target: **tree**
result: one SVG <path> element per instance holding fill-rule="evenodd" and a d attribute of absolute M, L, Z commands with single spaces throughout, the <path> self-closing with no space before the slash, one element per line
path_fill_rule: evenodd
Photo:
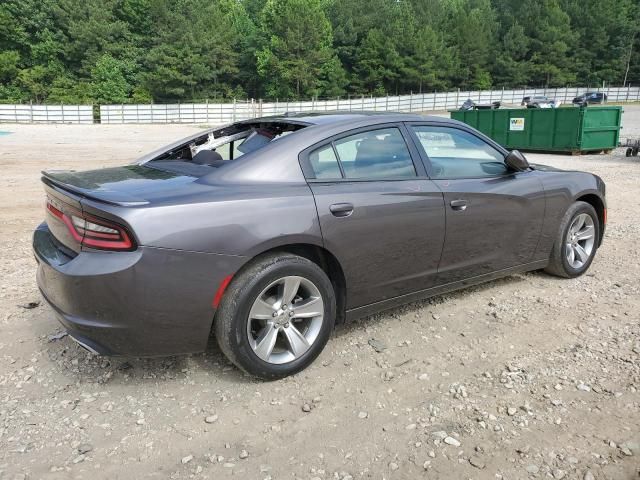
<path fill-rule="evenodd" d="M 126 102 L 132 89 L 131 85 L 127 81 L 125 77 L 125 73 L 127 66 L 124 62 L 114 59 L 111 55 L 106 54 L 99 58 L 91 72 L 90 92 L 94 101 L 100 104 L 121 103 Z"/>
<path fill-rule="evenodd" d="M 495 13 L 488 0 L 479 0 L 460 3 L 458 7 L 453 9 L 452 13 L 456 18 L 452 29 L 454 33 L 459 61 L 459 67 L 457 75 L 457 83 L 463 88 L 487 89 L 491 87 L 492 81 L 490 70 L 490 60 L 492 53 L 492 48 L 495 43 L 495 35 L 498 27 Z"/>
<path fill-rule="evenodd" d="M 360 47 L 354 67 L 354 71 L 366 91 L 371 92 L 377 95 L 383 95 L 394 87 L 396 82 L 400 75 L 401 57 L 392 44 L 390 46 L 383 32 L 377 29 L 372 29 L 365 38 Z"/>
<path fill-rule="evenodd" d="M 142 82 L 155 99 L 162 101 L 193 100 L 200 98 L 226 96 L 234 87 L 230 81 L 238 71 L 237 64 L 237 54 L 234 48 L 236 40 L 233 24 L 234 2 L 230 0 L 221 0 L 214 2 L 207 0 L 188 0 L 178 3 L 162 0 L 153 12 L 154 20 L 154 27 L 158 33 L 153 45 L 144 62 L 146 69 Z M 176 28 L 176 25 L 186 25 L 185 29 Z"/>
<path fill-rule="evenodd" d="M 16 51 L 5 51 L 0 53 L 0 83 L 5 83 L 10 82 L 14 78 L 15 78 L 19 70 L 20 54 Z"/>
<path fill-rule="evenodd" d="M 413 37 L 414 41 L 411 46 L 411 50 L 406 57 L 401 71 L 404 88 L 420 92 L 424 91 L 443 90 L 449 87 L 449 81 L 456 70 L 458 63 L 457 53 L 453 47 L 447 45 L 443 35 L 430 25 L 426 25 L 418 30 Z"/>
<path fill-rule="evenodd" d="M 588 38 L 589 42 L 577 42 L 575 56 L 580 60 L 577 64 L 577 76 L 592 84 L 600 84 L 604 81 L 611 83 L 623 83 L 629 57 L 629 48 L 633 43 L 635 35 L 640 29 L 640 22 L 638 22 L 638 13 L 640 5 L 632 0 L 563 0 L 562 6 L 569 17 L 572 29 L 582 38 Z"/>
<path fill-rule="evenodd" d="M 558 0 L 522 0 L 516 3 L 509 0 L 496 0 L 497 11 L 501 12 L 501 19 L 503 35 L 516 23 L 524 28 L 525 39 L 513 29 L 511 39 L 522 44 L 526 43 L 527 51 L 523 58 L 517 60 L 517 65 L 510 65 L 525 73 L 524 83 L 530 85 L 553 86 L 563 86 L 575 82 L 577 78 L 577 65 L 581 58 L 574 56 L 579 37 L 578 33 L 571 29 L 570 17 L 561 7 Z M 509 56 L 509 51 L 504 49 L 500 56 Z M 507 65 L 511 63 L 502 57 L 502 65 Z M 507 82 L 512 79 L 507 77 Z"/>
<path fill-rule="evenodd" d="M 340 76 L 340 67 L 333 58 L 332 45 L 333 40 L 331 27 L 319 0 L 268 0 L 261 13 L 261 28 L 267 41 L 263 48 L 257 52 L 257 69 L 264 82 L 267 95 L 271 97 L 288 98 L 296 98 L 326 93 L 321 88 L 329 73 L 335 78 Z M 331 67 L 326 66 L 331 62 Z"/>
<path fill-rule="evenodd" d="M 48 92 L 48 87 L 55 78 L 55 74 L 52 70 L 49 65 L 36 65 L 32 67 L 23 69 L 21 69 L 17 77 L 17 83 L 36 103 L 40 103 L 46 96 Z"/>
<path fill-rule="evenodd" d="M 194 0 L 1 0 L 0 5 L 0 102 L 171 102 L 251 96 L 284 99 L 367 94 L 402 93 L 460 88 L 585 85 L 640 83 L 640 2 L 634 0 Z"/>
<path fill-rule="evenodd" d="M 526 36 L 524 27 L 516 20 L 503 35 L 500 47 L 500 52 L 496 57 L 494 69 L 494 78 L 496 86 L 511 87 L 526 86 L 529 80 L 528 73 L 528 63 L 526 59 L 529 53 L 529 38 Z"/>

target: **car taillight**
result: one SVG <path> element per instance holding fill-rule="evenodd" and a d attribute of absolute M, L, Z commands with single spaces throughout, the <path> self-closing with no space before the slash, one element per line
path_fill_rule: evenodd
<path fill-rule="evenodd" d="M 47 210 L 66 225 L 72 237 L 82 245 L 92 248 L 106 250 L 133 250 L 134 244 L 126 229 L 119 225 L 108 220 L 91 216 L 76 210 L 71 210 L 68 214 L 64 212 L 53 203 L 51 199 L 47 199 Z"/>

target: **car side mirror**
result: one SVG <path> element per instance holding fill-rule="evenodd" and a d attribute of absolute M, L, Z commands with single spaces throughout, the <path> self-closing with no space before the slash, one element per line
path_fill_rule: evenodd
<path fill-rule="evenodd" d="M 520 151 L 516 150 L 511 150 L 508 154 L 505 159 L 505 163 L 509 169 L 520 172 L 525 171 L 530 168 L 528 161 L 525 157 Z"/>

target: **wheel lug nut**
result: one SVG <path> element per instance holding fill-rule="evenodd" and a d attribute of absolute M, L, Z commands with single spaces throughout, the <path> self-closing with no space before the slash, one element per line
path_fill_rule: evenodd
<path fill-rule="evenodd" d="M 273 312 L 272 316 L 275 317 L 279 316 L 278 315 L 277 312 Z"/>
<path fill-rule="evenodd" d="M 289 323 L 287 323 L 289 322 L 285 323 L 284 327 L 287 328 L 289 327 Z"/>
<path fill-rule="evenodd" d="M 293 310 L 292 312 L 291 310 L 289 313 L 289 316 L 293 316 L 294 314 Z"/>

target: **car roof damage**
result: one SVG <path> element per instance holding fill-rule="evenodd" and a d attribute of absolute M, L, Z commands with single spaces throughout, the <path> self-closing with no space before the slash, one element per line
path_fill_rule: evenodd
<path fill-rule="evenodd" d="M 458 123 L 445 117 L 427 116 L 410 113 L 363 111 L 354 112 L 334 111 L 325 112 L 289 112 L 279 115 L 239 121 L 193 135 L 143 157 L 135 163 L 151 168 L 200 178 L 204 181 L 214 181 L 218 176 L 218 172 L 223 165 L 228 176 L 241 173 L 232 167 L 241 158 L 248 161 L 259 153 L 274 152 L 272 149 L 284 142 L 289 146 L 276 151 L 275 156 L 282 157 L 282 161 L 294 151 L 300 151 L 309 146 L 331 136 L 350 130 L 381 124 L 411 121 L 431 121 L 441 123 Z M 282 172 L 277 168 L 272 168 L 267 171 L 257 170 L 259 174 L 273 181 L 292 177 L 288 172 Z M 275 159 L 270 162 L 273 167 L 279 162 Z M 255 181 L 252 177 L 246 181 Z M 246 169 L 241 175 L 246 175 Z"/>

